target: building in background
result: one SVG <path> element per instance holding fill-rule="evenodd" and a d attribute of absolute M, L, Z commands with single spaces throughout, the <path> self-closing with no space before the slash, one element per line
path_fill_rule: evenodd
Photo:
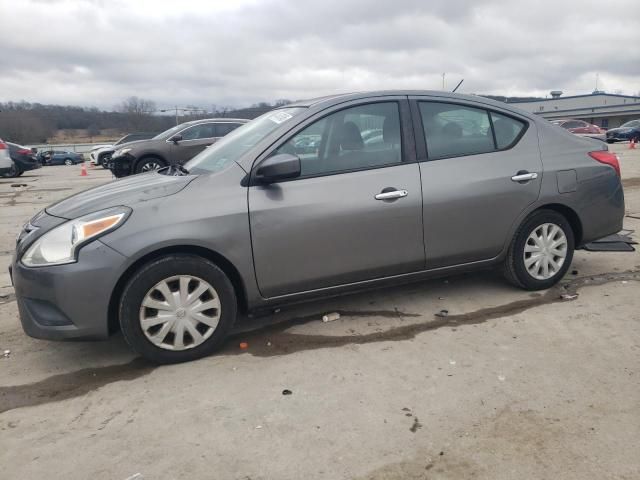
<path fill-rule="evenodd" d="M 551 98 L 539 99 L 528 99 L 497 97 L 490 97 L 515 104 L 526 111 L 539 115 L 548 120 L 567 119 L 567 118 L 580 119 L 604 128 L 615 128 L 628 121 L 640 118 L 640 96 L 632 96 L 616 94 L 610 94 L 600 91 L 595 91 L 591 94 L 562 97 L 562 91 L 552 91 Z"/>

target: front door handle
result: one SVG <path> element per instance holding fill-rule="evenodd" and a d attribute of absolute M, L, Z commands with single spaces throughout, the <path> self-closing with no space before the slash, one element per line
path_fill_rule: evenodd
<path fill-rule="evenodd" d="M 378 193 L 380 194 L 375 195 L 375 199 L 378 200 L 391 200 L 399 198 L 405 197 L 409 194 L 407 190 L 391 190 L 393 191 L 389 191 Z"/>
<path fill-rule="evenodd" d="M 538 177 L 538 173 L 534 173 L 536 172 L 531 173 L 524 171 L 519 171 L 517 174 L 511 177 L 511 180 L 515 182 L 528 182 L 528 181 L 536 179 Z"/>

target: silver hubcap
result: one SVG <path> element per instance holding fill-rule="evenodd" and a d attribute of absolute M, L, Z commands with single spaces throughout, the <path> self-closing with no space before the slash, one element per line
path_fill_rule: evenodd
<path fill-rule="evenodd" d="M 164 349 L 176 351 L 193 348 L 203 343 L 213 334 L 220 320 L 221 310 L 219 298 L 215 289 L 207 282 L 197 277 L 186 275 L 180 275 L 168 278 L 158 283 L 148 291 L 143 300 L 140 310 L 139 319 L 142 330 L 147 338 L 155 345 Z"/>
<path fill-rule="evenodd" d="M 67 165 L 71 165 L 74 163 L 70 160 L 65 160 L 65 162 L 63 162 Z"/>
<path fill-rule="evenodd" d="M 550 278 L 557 274 L 561 268 L 566 258 L 568 245 L 566 237 L 562 229 L 557 225 L 550 223 L 546 223 L 535 228 L 529 236 L 525 244 L 524 255 L 524 263 L 527 270 L 532 277 L 539 280 L 545 280 Z"/>
<path fill-rule="evenodd" d="M 155 170 L 159 169 L 160 167 L 159 163 L 152 161 L 150 162 L 148 162 L 143 165 L 141 171 L 144 172 Z"/>

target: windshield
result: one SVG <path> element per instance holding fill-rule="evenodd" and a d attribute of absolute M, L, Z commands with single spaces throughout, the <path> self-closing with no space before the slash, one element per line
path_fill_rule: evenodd
<path fill-rule="evenodd" d="M 628 122 L 627 122 L 622 125 L 621 128 L 635 128 L 640 126 L 640 120 L 633 120 Z"/>
<path fill-rule="evenodd" d="M 153 137 L 153 140 L 161 139 L 165 137 L 166 136 L 170 136 L 185 127 L 181 123 L 181 125 L 177 125 Z"/>
<path fill-rule="evenodd" d="M 280 109 L 268 112 L 236 129 L 189 161 L 184 167 L 188 170 L 203 170 L 211 172 L 218 171 L 239 158 L 269 134 L 281 125 L 290 120 L 304 110 L 303 106 Z"/>

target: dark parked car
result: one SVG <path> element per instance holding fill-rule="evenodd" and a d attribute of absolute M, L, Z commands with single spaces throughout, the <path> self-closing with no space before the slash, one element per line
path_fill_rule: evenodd
<path fill-rule="evenodd" d="M 46 165 L 73 165 L 84 162 L 84 157 L 81 153 L 66 151 L 47 151 L 43 153 L 44 163 Z"/>
<path fill-rule="evenodd" d="M 114 151 L 118 149 L 118 147 L 126 143 L 142 140 L 150 139 L 157 135 L 160 132 L 137 132 L 135 133 L 127 134 L 110 146 L 106 146 L 92 150 L 89 155 L 91 163 L 96 165 L 100 165 L 104 168 L 108 168 L 108 163 L 112 156 Z"/>
<path fill-rule="evenodd" d="M 13 163 L 11 170 L 2 175 L 6 177 L 17 177 L 21 175 L 26 171 L 36 169 L 41 167 L 41 165 L 37 158 L 35 153 L 29 148 L 9 142 L 7 142 L 11 159 L 12 159 Z"/>
<path fill-rule="evenodd" d="M 555 120 L 551 122 L 575 134 L 591 134 L 595 135 L 602 134 L 606 131 L 595 125 L 589 123 L 582 120 L 572 119 L 565 119 L 563 120 Z"/>
<path fill-rule="evenodd" d="M 113 154 L 109 166 L 116 177 L 122 177 L 137 173 L 151 171 L 172 164 L 183 164 L 225 135 L 249 120 L 242 119 L 223 118 L 225 119 L 207 119 L 188 122 L 178 125 L 148 140 L 133 142 L 122 145 Z"/>
<path fill-rule="evenodd" d="M 629 141 L 633 140 L 636 142 L 640 142 L 640 119 L 627 122 L 619 127 L 607 130 L 606 135 L 606 139 L 607 143 L 612 143 L 622 141 Z"/>
<path fill-rule="evenodd" d="M 508 281 L 526 290 L 548 289 L 562 278 L 571 264 L 575 248 L 621 230 L 625 209 L 618 159 L 601 142 L 571 134 L 513 106 L 480 97 L 440 92 L 402 91 L 339 95 L 295 103 L 267 113 L 241 127 L 185 164 L 117 181 L 75 195 L 50 206 L 31 219 L 20 234 L 12 264 L 12 277 L 23 328 L 29 335 L 40 338 L 104 338 L 120 328 L 132 349 L 155 362 L 180 362 L 202 357 L 219 348 L 236 320 L 237 313 L 273 309 L 288 303 L 481 268 L 500 267 Z M 301 139 L 320 134 L 318 148 L 297 153 Z M 382 133 L 378 143 L 364 143 L 361 132 L 378 127 Z"/>

